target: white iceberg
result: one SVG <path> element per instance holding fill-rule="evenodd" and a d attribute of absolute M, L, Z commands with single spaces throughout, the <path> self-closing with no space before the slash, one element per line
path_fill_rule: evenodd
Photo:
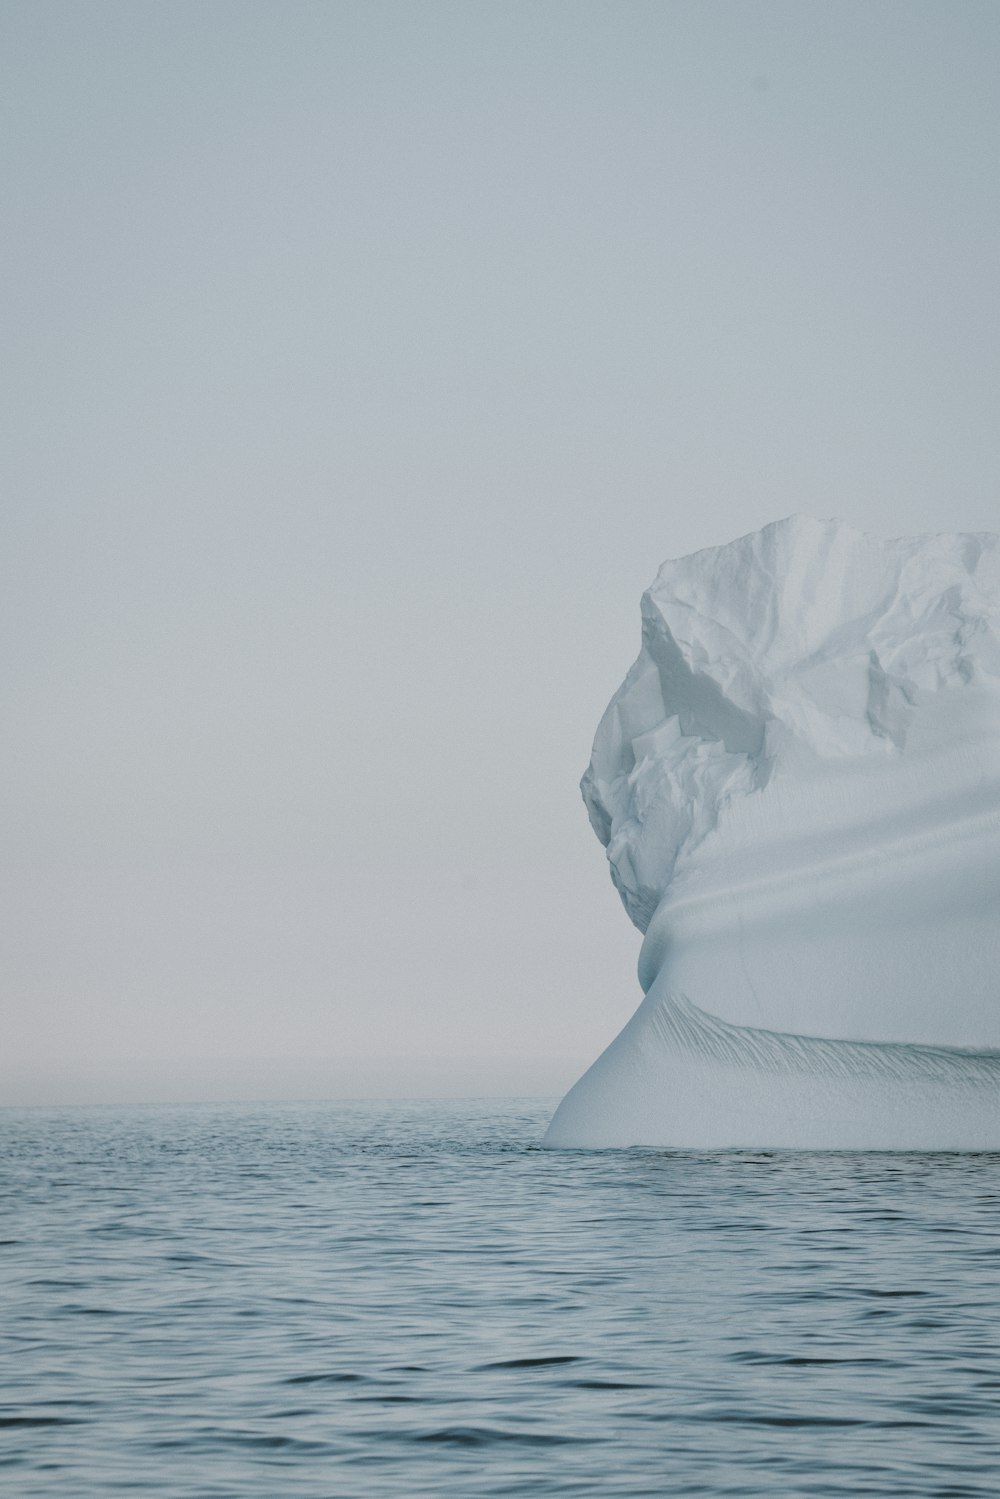
<path fill-rule="evenodd" d="M 664 564 L 642 602 L 642 650 L 601 721 L 581 790 L 627 912 L 645 935 L 638 968 L 646 998 L 629 1024 L 560 1104 L 544 1141 L 552 1147 L 624 1146 L 1000 1149 L 1000 538 L 991 534 L 937 535 L 883 542 L 837 522 L 794 517 L 727 545 Z"/>

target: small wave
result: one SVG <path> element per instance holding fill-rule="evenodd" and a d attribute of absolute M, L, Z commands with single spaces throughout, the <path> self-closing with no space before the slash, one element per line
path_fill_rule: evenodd
<path fill-rule="evenodd" d="M 25 1415 L 0 1416 L 0 1428 L 6 1429 L 44 1427 L 76 1426 L 84 1423 L 82 1418 L 56 1415 Z"/>
<path fill-rule="evenodd" d="M 522 1369 L 548 1367 L 565 1365 L 580 1361 L 580 1357 L 575 1355 L 551 1355 L 553 1356 L 520 1357 L 492 1362 L 478 1366 L 478 1372 L 507 1369 Z"/>
<path fill-rule="evenodd" d="M 542 1447 L 586 1444 L 592 1439 L 558 1433 L 515 1430 L 490 1426 L 451 1426 L 413 1434 L 412 1440 L 423 1443 L 476 1448 L 490 1447 L 500 1444 L 512 1444 Z"/>
<path fill-rule="evenodd" d="M 354 1372 L 338 1371 L 329 1371 L 325 1372 L 305 1373 L 286 1377 L 283 1383 L 293 1385 L 328 1384 L 333 1385 L 360 1382 L 365 1382 L 367 1377 Z"/>

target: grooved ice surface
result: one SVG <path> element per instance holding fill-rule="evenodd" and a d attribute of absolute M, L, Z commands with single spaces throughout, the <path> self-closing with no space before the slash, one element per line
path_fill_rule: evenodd
<path fill-rule="evenodd" d="M 947 1147 L 1000 1146 L 1000 990 L 1000 543 L 994 535 L 936 535 L 882 542 L 837 522 L 793 517 L 732 543 L 665 564 L 642 601 L 642 649 L 601 721 L 581 790 L 626 909 L 644 936 L 639 975 L 648 997 L 637 1016 L 563 1103 L 548 1134 L 550 1144 L 789 1144 Z"/>

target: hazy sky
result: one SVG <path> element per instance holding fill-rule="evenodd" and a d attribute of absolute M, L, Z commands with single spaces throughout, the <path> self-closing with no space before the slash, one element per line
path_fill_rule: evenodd
<path fill-rule="evenodd" d="M 565 1087 L 635 1009 L 638 938 L 620 907 L 576 789 L 600 714 L 639 646 L 638 598 L 664 557 L 723 541 L 798 509 L 891 533 L 1000 525 L 1000 6 L 984 3 L 563 0 L 442 3 L 27 0 L 0 5 L 4 546 L 2 1099 L 39 1101 Z"/>

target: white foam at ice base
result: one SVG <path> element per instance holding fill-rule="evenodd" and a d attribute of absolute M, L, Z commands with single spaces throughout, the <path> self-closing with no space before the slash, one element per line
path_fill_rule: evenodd
<path fill-rule="evenodd" d="M 992 535 L 937 535 L 884 542 L 834 521 L 793 517 L 732 543 L 665 564 L 642 602 L 642 650 L 602 719 L 581 790 L 626 909 L 645 935 L 638 973 L 647 997 L 627 1027 L 563 1101 L 546 1136 L 547 1145 L 775 1146 L 974 1149 L 1000 1148 L 1000 539 Z"/>

